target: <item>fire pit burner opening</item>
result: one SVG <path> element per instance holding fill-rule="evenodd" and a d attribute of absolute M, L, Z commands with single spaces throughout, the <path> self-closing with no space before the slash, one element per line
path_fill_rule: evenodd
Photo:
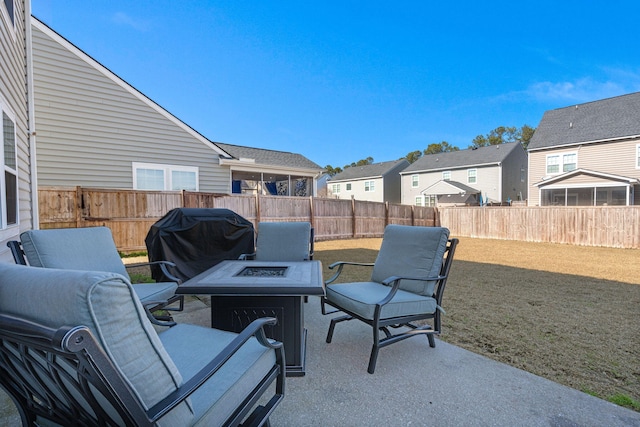
<path fill-rule="evenodd" d="M 284 276 L 286 271 L 288 267 L 273 267 L 257 266 L 255 267 L 246 267 L 236 274 L 237 277 L 280 277 Z"/>

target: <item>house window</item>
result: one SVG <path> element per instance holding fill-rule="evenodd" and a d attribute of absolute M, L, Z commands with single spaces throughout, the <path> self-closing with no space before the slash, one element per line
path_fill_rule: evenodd
<path fill-rule="evenodd" d="M 470 169 L 467 171 L 468 177 L 468 183 L 476 183 L 477 181 L 477 169 Z"/>
<path fill-rule="evenodd" d="M 521 168 L 521 173 L 520 177 L 521 183 L 524 183 L 526 180 L 526 172 L 524 168 Z"/>
<path fill-rule="evenodd" d="M 566 153 L 568 154 L 563 154 L 563 172 L 569 172 L 575 170 L 577 167 L 577 154 L 575 153 Z"/>
<path fill-rule="evenodd" d="M 446 181 L 452 180 L 451 179 L 451 171 L 443 171 L 442 175 L 442 179 Z"/>
<path fill-rule="evenodd" d="M 371 192 L 375 191 L 375 185 L 374 181 L 365 181 L 364 184 L 365 188 L 365 192 Z"/>
<path fill-rule="evenodd" d="M 418 187 L 419 183 L 419 177 L 417 174 L 411 176 L 411 187 L 414 188 Z"/>
<path fill-rule="evenodd" d="M 0 111 L 2 111 L 2 126 L 1 130 L 2 138 L 2 154 L 4 172 L 0 178 L 2 192 L 0 196 L 0 202 L 2 214 L 0 220 L 0 228 L 4 229 L 11 225 L 17 224 L 18 220 L 18 205 L 17 172 L 16 143 L 15 121 L 4 108 L 4 104 L 0 103 Z"/>
<path fill-rule="evenodd" d="M 337 194 L 340 193 L 340 184 L 332 184 L 332 192 L 333 194 Z"/>
<path fill-rule="evenodd" d="M 15 25 L 14 20 L 15 20 L 14 13 L 14 0 L 4 0 L 5 10 L 2 12 L 6 13 L 6 15 L 10 21 L 11 25 Z"/>
<path fill-rule="evenodd" d="M 639 143 L 636 147 L 636 167 L 639 168 L 640 168 L 640 145 Z"/>
<path fill-rule="evenodd" d="M 436 195 L 426 195 L 424 199 L 425 203 L 425 206 L 430 207 L 435 207 L 437 202 Z"/>
<path fill-rule="evenodd" d="M 423 206 L 423 196 L 416 196 L 415 199 L 415 206 Z"/>
<path fill-rule="evenodd" d="M 346 186 L 346 191 L 351 191 L 352 184 L 351 183 L 347 183 Z"/>
<path fill-rule="evenodd" d="M 198 191 L 199 187 L 198 182 L 198 168 L 185 166 L 155 164 L 137 163 L 133 163 L 133 171 L 134 189 L 143 190 L 169 191 L 171 190 L 176 191 L 183 190 Z"/>
<path fill-rule="evenodd" d="M 549 174 L 556 174 L 560 172 L 559 165 L 560 156 L 558 155 L 551 155 L 546 157 L 546 173 Z"/>

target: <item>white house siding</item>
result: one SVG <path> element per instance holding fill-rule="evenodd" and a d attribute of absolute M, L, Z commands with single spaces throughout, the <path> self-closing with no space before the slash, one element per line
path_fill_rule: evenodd
<path fill-rule="evenodd" d="M 39 186 L 83 186 L 105 188 L 133 188 L 132 162 L 199 167 L 199 191 L 229 193 L 230 189 L 229 169 L 218 166 L 219 151 L 202 137 L 77 49 L 34 18 L 33 31 L 35 111 L 38 130 L 38 166 Z"/>
<path fill-rule="evenodd" d="M 640 179 L 640 169 L 636 167 L 637 155 L 637 145 L 640 144 L 639 138 L 622 141 L 610 142 L 588 143 L 572 146 L 531 151 L 529 155 L 529 206 L 536 206 L 540 204 L 540 196 L 539 189 L 535 184 L 541 181 L 558 175 L 547 175 L 546 170 L 546 161 L 547 155 L 552 154 L 577 153 L 577 168 L 590 170 L 608 174 Z M 592 183 L 597 184 L 596 179 Z"/>
<path fill-rule="evenodd" d="M 483 198 L 488 198 L 494 201 L 502 201 L 502 195 L 501 190 L 502 184 L 500 178 L 500 167 L 496 165 L 491 165 L 487 166 L 475 166 L 453 169 L 445 169 L 451 172 L 450 180 L 464 184 L 481 191 Z M 412 177 L 415 173 L 407 173 L 402 175 L 402 204 L 415 205 L 415 198 L 420 195 L 423 190 L 443 179 L 443 174 L 444 170 L 417 173 L 419 176 L 418 187 L 412 187 Z M 475 183 L 468 183 L 468 169 L 477 169 L 477 179 Z"/>
<path fill-rule="evenodd" d="M 3 109 L 8 110 L 15 122 L 17 153 L 17 164 L 18 196 L 19 201 L 18 212 L 18 224 L 9 226 L 5 229 L 0 230 L 0 261 L 13 261 L 6 245 L 7 240 L 16 240 L 21 232 L 33 228 L 33 219 L 35 210 L 31 188 L 31 161 L 29 131 L 28 107 L 30 87 L 28 81 L 28 60 L 30 60 L 30 52 L 28 48 L 28 38 L 26 30 L 30 17 L 30 7 L 28 1 L 14 0 L 14 26 L 7 19 L 5 5 L 0 3 L 0 54 L 0 103 Z"/>
<path fill-rule="evenodd" d="M 357 200 L 379 202 L 384 202 L 384 183 L 383 178 L 379 177 L 374 178 L 369 178 L 339 181 L 328 181 L 328 189 L 330 197 L 335 197 L 341 199 L 349 199 L 353 198 Z M 374 191 L 365 191 L 365 182 L 374 181 Z M 333 193 L 332 189 L 334 184 L 340 184 L 340 193 Z M 351 184 L 351 190 L 347 190 L 347 184 Z"/>

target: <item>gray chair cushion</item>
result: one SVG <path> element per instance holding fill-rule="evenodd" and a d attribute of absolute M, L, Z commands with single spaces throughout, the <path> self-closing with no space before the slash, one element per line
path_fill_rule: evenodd
<path fill-rule="evenodd" d="M 90 329 L 117 367 L 129 381 L 133 389 L 147 408 L 151 407 L 179 386 L 183 379 L 178 369 L 169 356 L 129 283 L 125 277 L 114 273 L 47 269 L 0 263 L 0 312 L 17 315 L 56 328 L 67 325 L 84 325 Z M 193 418 L 193 412 L 187 403 L 183 403 L 161 419 L 161 425 L 183 425 Z M 45 301 L 45 304 L 34 304 L 33 301 Z"/>
<path fill-rule="evenodd" d="M 128 274 L 117 251 L 110 229 L 106 227 L 91 227 L 89 228 L 81 228 L 34 230 L 23 232 L 20 236 L 22 244 L 27 260 L 31 266 L 39 267 L 95 271 L 106 271 L 120 274 L 128 278 Z"/>
<path fill-rule="evenodd" d="M 24 252 L 30 265 L 39 267 L 91 271 L 103 271 L 117 273 L 131 280 L 117 250 L 110 229 L 106 227 L 83 228 L 32 230 L 24 232 L 20 236 Z M 163 302 L 174 296 L 178 286 L 176 282 L 170 282 L 135 284 L 134 288 L 138 297 L 143 303 L 152 302 Z"/>
<path fill-rule="evenodd" d="M 309 222 L 261 222 L 258 226 L 258 231 L 256 249 L 256 260 L 265 261 L 304 261 L 310 259 L 310 248 L 311 226 Z"/>
<path fill-rule="evenodd" d="M 275 352 L 259 344 L 253 337 L 206 383 L 191 396 L 191 401 L 194 411 L 195 425 L 210 426 L 221 425 L 233 412 L 275 364 Z M 190 378 L 206 365 L 218 353 L 235 338 L 238 334 L 193 325 L 179 324 L 159 334 L 162 343 L 180 372 L 186 378 Z"/>
<path fill-rule="evenodd" d="M 391 276 L 422 277 L 437 277 L 440 273 L 449 235 L 449 230 L 441 227 L 424 227 L 393 225 L 388 225 L 385 230 L 381 247 L 372 272 L 371 281 L 380 283 Z M 435 281 L 416 281 L 402 280 L 400 289 L 430 297 L 434 294 Z"/>
<path fill-rule="evenodd" d="M 374 282 L 356 282 L 354 283 L 344 283 L 332 284 L 326 287 L 326 299 L 331 302 L 366 319 L 373 320 L 375 305 L 389 294 L 390 287 Z M 436 299 L 405 291 L 399 289 L 393 299 L 381 309 L 381 319 L 429 313 L 435 313 L 437 306 Z"/>

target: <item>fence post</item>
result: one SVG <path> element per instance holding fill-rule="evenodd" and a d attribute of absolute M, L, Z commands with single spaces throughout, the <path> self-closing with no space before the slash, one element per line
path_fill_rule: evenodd
<path fill-rule="evenodd" d="M 256 227 L 260 222 L 260 196 L 258 192 L 256 192 L 256 216 L 255 214 L 256 220 Z"/>
<path fill-rule="evenodd" d="M 385 204 L 385 228 L 388 224 L 389 226 L 389 212 L 390 208 L 389 206 L 389 202 L 384 202 Z"/>
<path fill-rule="evenodd" d="M 351 199 L 352 213 L 352 237 L 355 238 L 356 236 L 356 222 L 357 224 L 356 216 L 355 199 L 352 195 Z"/>
<path fill-rule="evenodd" d="M 314 200 L 313 196 L 311 196 L 309 197 L 310 209 L 310 219 L 311 227 L 315 228 L 314 209 Z"/>
<path fill-rule="evenodd" d="M 82 190 L 81 186 L 76 186 L 75 195 L 75 216 L 76 228 L 80 228 L 81 227 L 82 215 Z"/>

